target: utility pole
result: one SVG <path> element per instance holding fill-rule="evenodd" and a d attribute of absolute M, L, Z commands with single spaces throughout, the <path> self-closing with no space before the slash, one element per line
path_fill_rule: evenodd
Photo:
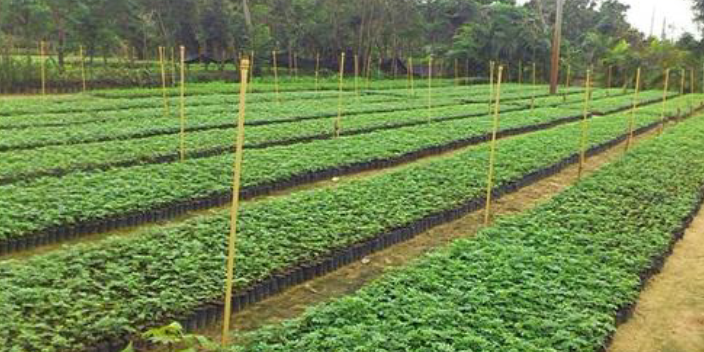
<path fill-rule="evenodd" d="M 554 35 L 552 46 L 551 72 L 550 81 L 550 94 L 553 95 L 557 93 L 559 76 L 560 53 L 563 10 L 564 0 L 556 0 L 556 15 Z"/>

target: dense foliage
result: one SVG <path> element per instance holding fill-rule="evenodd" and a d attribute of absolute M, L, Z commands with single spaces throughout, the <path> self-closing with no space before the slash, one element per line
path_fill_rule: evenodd
<path fill-rule="evenodd" d="M 476 238 L 456 241 L 447 248 L 429 255 L 408 267 L 389 274 L 352 295 L 310 310 L 301 318 L 263 329 L 247 336 L 246 343 L 232 351 L 320 351 L 345 350 L 354 345 L 358 350 L 467 351 L 600 351 L 615 328 L 615 316 L 637 299 L 643 274 L 658 264 L 658 260 L 666 254 L 674 237 L 699 205 L 704 182 L 703 121 L 701 117 L 679 126 L 663 137 L 647 142 L 632 153 L 527 214 L 501 220 L 495 226 L 482 230 Z"/>
<path fill-rule="evenodd" d="M 204 303 L 221 298 L 226 234 L 229 226 L 228 212 L 219 212 L 166 228 L 157 228 L 128 237 L 111 239 L 95 245 L 78 245 L 24 261 L 4 263 L 0 268 L 0 315 L 9 319 L 0 319 L 0 351 L 68 351 L 112 337 L 136 332 L 144 326 L 188 311 Z M 466 201 L 483 198 L 489 147 L 482 145 L 445 158 L 331 188 L 297 193 L 287 197 L 246 204 L 242 208 L 238 244 L 237 289 L 298 263 L 315 260 L 319 256 L 405 225 L 442 210 L 453 209 Z M 580 124 L 574 123 L 552 129 L 503 140 L 498 143 L 496 186 L 511 184 L 525 175 L 551 166 L 577 153 Z M 589 145 L 595 146 L 623 135 L 629 116 L 615 115 L 594 118 L 591 123 Z M 699 172 L 691 172 L 675 189 L 688 191 Z M 672 171 L 691 170 L 702 165 L 677 162 Z M 701 153 L 699 138 L 692 138 L 682 147 L 693 146 L 691 153 Z M 648 114 L 637 119 L 637 126 L 646 126 L 658 120 Z M 695 136 L 701 131 L 701 122 L 698 118 L 697 129 L 692 129 Z M 98 195 L 103 202 L 111 197 Z M 124 192 L 121 188 L 112 194 Z M 150 178 L 160 173 L 152 172 Z"/>

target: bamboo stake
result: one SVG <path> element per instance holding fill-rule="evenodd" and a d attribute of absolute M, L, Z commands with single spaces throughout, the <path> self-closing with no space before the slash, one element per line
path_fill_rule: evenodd
<path fill-rule="evenodd" d="M 42 96 L 46 96 L 46 54 L 45 50 L 46 44 L 43 40 L 40 43 L 40 54 L 41 86 Z"/>
<path fill-rule="evenodd" d="M 296 52 L 294 52 L 294 63 L 293 61 L 294 69 L 294 76 L 296 81 L 298 81 L 298 71 L 299 73 L 298 66 L 298 56 Z"/>
<path fill-rule="evenodd" d="M 79 53 L 81 65 L 82 86 L 82 90 L 84 94 L 87 91 L 86 76 L 85 66 L 84 51 L 83 45 L 79 45 Z"/>
<path fill-rule="evenodd" d="M 272 51 L 273 69 L 275 84 L 275 92 L 277 103 L 281 104 L 280 103 L 279 87 L 278 78 L 277 56 L 277 55 L 276 49 Z"/>
<path fill-rule="evenodd" d="M 342 110 L 343 88 L 343 84 L 345 61 L 345 53 L 342 51 L 341 55 L 339 71 L 339 82 L 338 105 L 338 113 L 337 118 L 335 122 L 334 129 L 334 135 L 336 138 L 340 136 L 342 125 L 341 127 L 342 119 Z"/>
<path fill-rule="evenodd" d="M 640 88 L 641 70 L 640 66 L 637 70 L 636 79 L 636 84 L 632 110 L 631 115 L 629 126 L 629 134 L 628 139 L 626 145 L 626 153 L 630 148 L 633 141 L 634 133 L 635 121 L 638 105 L 638 97 Z"/>
<path fill-rule="evenodd" d="M 180 82 L 180 160 L 183 161 L 185 160 L 185 47 L 180 45 L 180 75 L 181 73 Z"/>
<path fill-rule="evenodd" d="M 609 65 L 608 69 L 607 88 L 607 96 L 610 96 L 610 90 L 612 83 L 612 73 L 613 65 Z"/>
<path fill-rule="evenodd" d="M 172 66 L 171 73 L 172 78 L 171 85 L 175 87 L 177 83 L 176 70 L 177 69 L 176 64 L 176 54 L 175 47 L 172 47 L 171 54 L 172 52 L 171 58 L 171 62 Z"/>
<path fill-rule="evenodd" d="M 366 77 L 366 81 L 365 88 L 368 89 L 369 89 L 371 80 L 372 62 L 372 56 L 370 52 L 367 58 Z"/>
<path fill-rule="evenodd" d="M 583 115 L 581 130 L 580 155 L 580 160 L 578 172 L 578 179 L 581 179 L 584 167 L 586 160 L 586 147 L 588 139 L 588 123 L 590 106 L 591 94 L 591 70 L 587 70 L 587 75 L 585 87 L 585 95 Z"/>
<path fill-rule="evenodd" d="M 695 70 L 693 69 L 691 69 L 690 74 L 691 74 L 690 79 L 691 83 L 690 81 L 691 88 L 690 89 L 690 94 L 694 94 L 695 92 Z M 692 104 L 692 99 L 687 99 L 688 107 L 689 109 L 689 113 L 692 113 L 693 109 Z"/>
<path fill-rule="evenodd" d="M 670 69 L 668 68 L 665 73 L 665 79 L 663 97 L 662 107 L 661 118 L 661 122 L 659 130 L 659 134 L 662 134 L 664 132 L 665 124 L 665 118 L 667 102 L 668 93 L 668 89 L 670 73 Z"/>
<path fill-rule="evenodd" d="M 429 69 L 428 80 L 428 120 L 429 122 L 431 118 L 432 104 L 432 91 L 433 69 L 433 56 L 431 55 L 429 59 L 429 63 L 428 65 Z"/>
<path fill-rule="evenodd" d="M 519 85 L 522 85 L 523 81 L 523 64 L 522 60 L 519 60 L 519 76 L 518 81 Z"/>
<path fill-rule="evenodd" d="M 252 49 L 250 52 L 249 81 L 248 88 L 248 92 L 251 93 L 253 88 L 254 82 L 253 82 L 255 67 L 255 53 Z"/>
<path fill-rule="evenodd" d="M 490 61 L 490 88 L 490 92 L 488 102 L 489 113 L 491 113 L 493 99 L 494 91 L 494 73 L 495 65 L 494 61 Z"/>
<path fill-rule="evenodd" d="M 488 225 L 491 217 L 491 207 L 493 183 L 494 169 L 495 158 L 496 150 L 497 134 L 499 126 L 500 102 L 501 82 L 503 71 L 503 67 L 499 65 L 498 72 L 498 78 L 497 82 L 495 103 L 491 147 L 490 152 L 489 167 L 487 181 L 487 185 L 486 200 L 484 216 L 484 225 Z"/>
<path fill-rule="evenodd" d="M 415 95 L 414 86 L 414 82 L 413 65 L 413 61 L 412 57 L 409 57 L 409 67 L 408 72 L 409 70 L 409 76 L 410 86 L 411 96 L 413 96 Z"/>
<path fill-rule="evenodd" d="M 568 88 L 570 87 L 571 71 L 571 64 L 568 64 L 568 66 L 566 78 L 566 85 L 565 83 L 566 88 Z"/>
<path fill-rule="evenodd" d="M 240 84 L 239 110 L 237 125 L 238 125 L 236 139 L 234 172 L 232 197 L 233 197 L 230 215 L 230 231 L 228 239 L 228 251 L 227 264 L 225 304 L 223 318 L 222 341 L 223 346 L 227 345 L 229 339 L 229 335 L 232 307 L 232 294 L 233 286 L 236 243 L 237 223 L 239 204 L 240 182 L 242 166 L 244 134 L 244 127 L 246 100 L 248 70 L 250 69 L 250 62 L 245 57 L 240 64 L 241 75 Z"/>
<path fill-rule="evenodd" d="M 532 67 L 532 86 L 531 107 L 531 112 L 533 112 L 535 108 L 536 93 L 537 75 L 536 71 L 537 69 L 536 64 L 537 63 L 533 62 Z"/>
<path fill-rule="evenodd" d="M 161 72 L 162 86 L 162 92 L 164 108 L 164 113 L 166 117 L 170 114 L 166 86 L 166 74 L 164 58 L 165 52 L 165 47 L 159 46 L 158 51 Z"/>
<path fill-rule="evenodd" d="M 354 54 L 354 76 L 355 74 L 354 81 L 354 85 L 355 93 L 358 97 L 359 95 L 359 87 L 358 83 L 359 69 L 359 59 L 358 54 Z"/>
<path fill-rule="evenodd" d="M 458 60 L 459 59 L 455 58 L 454 63 L 455 85 L 458 86 L 459 86 L 459 65 Z"/>
<path fill-rule="evenodd" d="M 316 57 L 315 76 L 315 88 L 316 92 L 319 91 L 319 75 L 320 57 L 320 52 L 316 53 Z"/>
<path fill-rule="evenodd" d="M 685 69 L 681 69 L 681 83 L 680 94 L 682 97 L 685 93 L 685 85 L 686 73 Z"/>

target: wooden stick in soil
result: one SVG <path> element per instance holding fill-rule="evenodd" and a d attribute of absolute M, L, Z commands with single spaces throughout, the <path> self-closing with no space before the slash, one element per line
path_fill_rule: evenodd
<path fill-rule="evenodd" d="M 664 85 L 663 100 L 662 104 L 661 121 L 659 130 L 659 134 L 662 134 L 664 132 L 665 124 L 665 118 L 667 102 L 669 80 L 670 74 L 670 69 L 668 68 L 665 72 L 665 80 Z"/>
<path fill-rule="evenodd" d="M 342 52 L 340 57 L 339 78 L 338 104 L 338 112 L 337 117 L 335 121 L 334 128 L 334 134 L 335 138 L 339 137 L 341 133 L 342 113 L 343 86 L 344 73 L 345 61 L 345 54 L 346 53 Z"/>
<path fill-rule="evenodd" d="M 293 56 L 294 62 L 293 60 L 294 70 L 294 76 L 296 81 L 298 81 L 298 75 L 299 71 L 298 66 L 298 56 L 296 52 L 294 52 L 294 58 Z"/>
<path fill-rule="evenodd" d="M 519 60 L 519 65 L 518 72 L 519 70 L 518 79 L 518 83 L 521 84 L 523 83 L 523 73 L 524 75 L 523 68 L 523 64 L 522 60 Z"/>
<path fill-rule="evenodd" d="M 432 103 L 432 91 L 433 69 L 433 59 L 432 54 L 429 59 L 428 69 L 428 121 L 432 120 L 431 119 Z"/>
<path fill-rule="evenodd" d="M 486 202 L 484 216 L 484 225 L 488 225 L 491 217 L 491 208 L 492 194 L 494 171 L 494 167 L 496 150 L 497 134 L 499 126 L 500 102 L 501 82 L 503 71 L 503 67 L 499 65 L 498 72 L 498 77 L 496 91 L 496 96 L 494 110 L 493 128 L 492 135 L 489 164 L 487 182 Z"/>
<path fill-rule="evenodd" d="M 159 46 L 158 51 L 160 66 L 162 85 L 162 93 L 164 109 L 164 115 L 167 116 L 170 114 L 166 86 L 166 79 L 165 60 L 164 55 L 165 57 L 165 47 Z"/>
<path fill-rule="evenodd" d="M 584 102 L 583 117 L 581 127 L 580 155 L 580 159 L 578 171 L 578 179 L 581 179 L 585 163 L 586 163 L 586 149 L 588 138 L 588 126 L 590 105 L 591 95 L 591 70 L 587 70 L 587 74 L 585 88 L 585 98 Z"/>
<path fill-rule="evenodd" d="M 255 67 L 255 53 L 252 49 L 252 51 L 250 51 L 249 66 L 249 82 L 247 86 L 248 90 L 248 93 L 251 93 L 253 88 L 253 82 Z"/>
<path fill-rule="evenodd" d="M 46 51 L 45 46 L 46 48 L 46 44 L 43 40 L 40 43 L 40 62 L 41 88 L 42 96 L 46 96 Z"/>
<path fill-rule="evenodd" d="M 641 68 L 639 67 L 636 74 L 636 83 L 634 96 L 633 103 L 633 107 L 631 111 L 631 115 L 629 125 L 629 135 L 626 144 L 625 151 L 627 152 L 629 150 L 633 140 L 634 135 L 635 121 L 638 105 L 638 98 L 640 86 L 641 74 Z"/>
<path fill-rule="evenodd" d="M 354 85 L 355 93 L 358 97 L 359 95 L 359 86 L 358 82 L 359 74 L 359 58 L 358 54 L 355 54 L 354 57 Z"/>
<path fill-rule="evenodd" d="M 315 88 L 316 92 L 319 91 L 319 76 L 320 58 L 320 52 L 316 53 L 316 57 L 315 74 Z"/>
<path fill-rule="evenodd" d="M 493 99 L 494 91 L 494 71 L 495 65 L 494 61 L 490 61 L 489 65 L 490 69 L 489 79 L 490 87 L 489 86 L 490 92 L 488 101 L 488 105 L 489 113 L 491 113 Z"/>
<path fill-rule="evenodd" d="M 272 57 L 273 69 L 275 84 L 275 91 L 276 100 L 280 105 L 280 96 L 279 92 L 278 75 L 277 57 L 277 53 L 275 49 L 272 52 Z"/>
<path fill-rule="evenodd" d="M 609 65 L 608 67 L 607 82 L 607 96 L 610 96 L 610 90 L 612 82 L 612 73 L 613 65 Z"/>
<path fill-rule="evenodd" d="M 454 61 L 454 66 L 455 84 L 457 86 L 459 86 L 459 65 L 457 57 Z"/>
<path fill-rule="evenodd" d="M 536 71 L 537 67 L 535 62 L 533 62 L 532 67 L 532 86 L 531 107 L 531 112 L 533 112 L 535 108 L 536 93 L 537 75 Z"/>
<path fill-rule="evenodd" d="M 79 52 L 81 68 L 82 86 L 82 91 L 84 94 L 87 90 L 86 77 L 85 64 L 84 53 L 84 49 L 83 45 L 79 45 Z"/>
<path fill-rule="evenodd" d="M 246 100 L 248 70 L 250 69 L 250 63 L 248 59 L 243 59 L 240 66 L 241 74 L 240 84 L 238 125 L 236 139 L 235 154 L 234 175 L 233 179 L 232 204 L 230 218 L 230 232 L 228 240 L 228 252 L 226 273 L 225 298 L 225 304 L 223 318 L 223 326 L 221 340 L 223 346 L 227 345 L 229 338 L 229 334 L 232 309 L 232 296 L 234 276 L 234 271 L 236 244 L 237 221 L 239 206 L 240 180 L 242 166 L 244 134 L 244 127 Z"/>
<path fill-rule="evenodd" d="M 185 47 L 180 45 L 180 160 L 183 161 L 185 160 Z"/>
<path fill-rule="evenodd" d="M 177 76 L 176 69 L 177 71 L 176 62 L 176 56 L 175 47 L 172 47 L 171 54 L 171 74 L 172 78 L 171 83 L 174 88 L 176 85 L 177 79 L 176 74 Z"/>
<path fill-rule="evenodd" d="M 695 92 L 695 70 L 693 69 L 691 69 L 690 74 L 691 72 L 690 82 L 690 86 L 691 86 L 690 90 L 690 94 L 694 94 Z M 692 101 L 691 99 L 687 99 L 687 101 L 690 115 L 693 111 Z"/>

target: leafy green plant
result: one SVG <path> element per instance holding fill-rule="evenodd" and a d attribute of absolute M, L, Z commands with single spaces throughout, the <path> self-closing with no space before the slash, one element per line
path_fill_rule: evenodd
<path fill-rule="evenodd" d="M 212 352 L 219 350 L 219 345 L 211 341 L 205 336 L 193 334 L 186 334 L 182 326 L 177 321 L 170 324 L 160 327 L 150 329 L 142 334 L 142 338 L 160 347 L 165 347 L 170 352 Z M 132 342 L 121 352 L 135 352 Z"/>

